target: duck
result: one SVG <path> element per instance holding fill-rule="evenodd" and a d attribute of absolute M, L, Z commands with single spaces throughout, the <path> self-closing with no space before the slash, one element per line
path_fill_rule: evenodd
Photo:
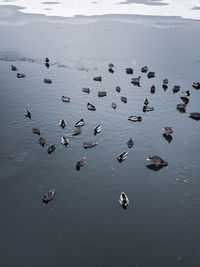
<path fill-rule="evenodd" d="M 50 154 L 55 151 L 56 147 L 56 145 L 54 143 L 53 145 L 49 146 L 47 150 L 48 154 Z"/>
<path fill-rule="evenodd" d="M 193 82 L 192 86 L 194 87 L 192 88 L 199 90 L 200 88 L 200 82 Z"/>
<path fill-rule="evenodd" d="M 81 118 L 80 120 L 75 123 L 75 127 L 81 127 L 85 125 L 85 123 L 84 119 Z"/>
<path fill-rule="evenodd" d="M 41 137 L 40 137 L 38 141 L 41 146 L 44 147 L 44 146 L 46 143 L 46 142 L 45 138 Z"/>
<path fill-rule="evenodd" d="M 128 148 L 132 148 L 134 144 L 133 140 L 132 139 L 131 137 L 127 142 L 127 144 Z"/>
<path fill-rule="evenodd" d="M 167 78 L 163 80 L 163 84 L 166 85 L 168 84 L 168 79 Z"/>
<path fill-rule="evenodd" d="M 61 100 L 64 102 L 70 102 L 70 100 L 71 102 L 70 97 L 64 96 L 62 96 Z"/>
<path fill-rule="evenodd" d="M 173 132 L 172 127 L 164 127 L 163 129 L 166 135 L 171 135 Z"/>
<path fill-rule="evenodd" d="M 131 83 L 135 84 L 139 84 L 140 82 L 141 76 L 137 76 L 139 77 L 132 78 Z"/>
<path fill-rule="evenodd" d="M 76 164 L 76 169 L 79 170 L 80 170 L 80 167 L 84 166 L 86 163 L 86 157 L 85 156 L 81 158 L 80 157 L 80 161 L 79 159 Z"/>
<path fill-rule="evenodd" d="M 90 148 L 91 148 L 97 145 L 97 142 L 90 141 L 88 142 L 84 142 L 83 144 L 83 148 L 87 149 Z"/>
<path fill-rule="evenodd" d="M 143 112 L 147 112 L 155 110 L 154 109 L 154 107 L 150 106 L 143 106 Z"/>
<path fill-rule="evenodd" d="M 25 109 L 24 112 L 25 117 L 29 117 L 27 118 L 31 119 L 31 112 L 29 110 Z"/>
<path fill-rule="evenodd" d="M 50 190 L 44 194 L 42 201 L 47 204 L 48 202 L 52 200 L 55 196 L 55 192 L 56 193 L 55 189 L 52 189 Z"/>
<path fill-rule="evenodd" d="M 164 137 L 166 141 L 168 141 L 169 144 L 171 142 L 173 138 L 171 134 L 169 134 L 163 133 L 163 137 Z"/>
<path fill-rule="evenodd" d="M 52 80 L 50 79 L 44 78 L 44 83 L 49 84 L 53 83 L 52 82 Z"/>
<path fill-rule="evenodd" d="M 187 97 L 182 97 L 184 96 L 180 97 L 180 98 L 184 103 L 186 106 L 189 102 L 189 98 Z"/>
<path fill-rule="evenodd" d="M 110 68 L 107 70 L 111 73 L 114 73 L 114 70 L 111 68 Z"/>
<path fill-rule="evenodd" d="M 144 101 L 144 105 L 147 106 L 149 103 L 148 99 L 146 98 Z"/>
<path fill-rule="evenodd" d="M 98 76 L 93 78 L 94 81 L 98 81 L 101 82 L 102 80 L 102 76 Z"/>
<path fill-rule="evenodd" d="M 179 110 L 179 112 L 185 113 L 186 109 L 186 104 L 184 103 L 179 103 L 181 104 L 177 104 L 177 110 Z"/>
<path fill-rule="evenodd" d="M 134 122 L 142 121 L 142 117 L 141 116 L 137 116 L 133 115 L 131 116 L 130 117 L 129 115 L 128 120 Z"/>
<path fill-rule="evenodd" d="M 47 62 L 45 62 L 45 65 L 48 69 L 50 66 L 51 65 Z"/>
<path fill-rule="evenodd" d="M 64 129 L 66 125 L 66 121 L 63 119 L 62 119 L 59 121 L 59 125 Z"/>
<path fill-rule="evenodd" d="M 72 134 L 74 136 L 80 135 L 82 131 L 82 127 L 81 126 L 77 126 L 77 128 L 76 126 Z"/>
<path fill-rule="evenodd" d="M 121 90 L 121 89 L 118 85 L 116 88 L 116 90 L 119 94 Z"/>
<path fill-rule="evenodd" d="M 127 103 L 127 97 L 123 96 L 121 96 L 121 101 L 125 103 Z"/>
<path fill-rule="evenodd" d="M 97 135 L 95 134 L 100 133 L 103 127 L 103 126 L 99 124 L 100 125 L 95 126 L 93 130 L 94 135 Z"/>
<path fill-rule="evenodd" d="M 133 69 L 131 68 L 126 68 L 126 73 L 129 74 L 133 74 Z"/>
<path fill-rule="evenodd" d="M 26 77 L 26 75 L 21 73 L 17 73 L 17 78 L 22 78 Z"/>
<path fill-rule="evenodd" d="M 174 94 L 178 92 L 180 90 L 180 86 L 178 85 L 176 85 L 172 88 L 174 89 L 172 89 Z"/>
<path fill-rule="evenodd" d="M 35 134 L 41 135 L 40 134 L 40 130 L 37 128 L 32 128 L 32 132 Z"/>
<path fill-rule="evenodd" d="M 156 89 L 154 85 L 152 85 L 150 89 L 151 94 L 154 94 L 155 93 L 155 89 Z"/>
<path fill-rule="evenodd" d="M 126 152 L 122 152 L 117 158 L 119 162 L 120 162 L 124 161 L 127 157 L 128 156 L 128 152 L 124 151 Z"/>
<path fill-rule="evenodd" d="M 149 78 L 154 78 L 155 76 L 155 72 L 148 72 L 147 75 L 148 78 L 151 79 Z"/>
<path fill-rule="evenodd" d="M 129 204 L 129 200 L 127 196 L 123 191 L 120 195 L 119 200 L 120 205 L 125 209 L 127 208 Z"/>
<path fill-rule="evenodd" d="M 61 138 L 61 143 L 67 147 L 69 146 L 69 139 L 67 137 L 63 136 Z"/>
<path fill-rule="evenodd" d="M 181 93 L 182 97 L 186 97 L 190 96 L 190 91 L 188 90 L 186 91 L 182 91 Z"/>
<path fill-rule="evenodd" d="M 111 105 L 111 107 L 115 110 L 117 107 L 117 105 L 114 101 Z"/>
<path fill-rule="evenodd" d="M 99 91 L 98 93 L 98 97 L 102 97 L 107 96 L 107 92 L 105 91 Z"/>
<path fill-rule="evenodd" d="M 200 120 L 200 112 L 193 112 L 189 114 L 189 117 L 195 120 Z"/>
<path fill-rule="evenodd" d="M 148 156 L 147 159 L 148 161 L 152 161 L 150 162 L 157 167 L 160 166 L 167 166 L 168 164 L 168 162 L 163 160 L 162 158 L 156 155 L 152 155 L 154 156 Z"/>
<path fill-rule="evenodd" d="M 48 62 L 50 61 L 48 57 L 46 57 L 45 60 L 46 63 L 50 63 Z"/>
<path fill-rule="evenodd" d="M 92 111 L 96 111 L 96 107 L 93 105 L 89 103 L 87 103 L 87 106 L 88 110 Z"/>
<path fill-rule="evenodd" d="M 114 66 L 114 64 L 110 63 L 109 63 L 108 67 L 111 68 L 115 67 Z"/>
<path fill-rule="evenodd" d="M 17 67 L 13 65 L 11 65 L 11 70 L 13 71 L 17 71 Z"/>
<path fill-rule="evenodd" d="M 148 68 L 149 67 L 145 66 L 141 68 L 141 72 L 144 73 L 148 72 Z"/>
<path fill-rule="evenodd" d="M 90 94 L 88 93 L 90 93 L 90 89 L 85 87 L 83 89 L 82 87 L 82 92 Z"/>

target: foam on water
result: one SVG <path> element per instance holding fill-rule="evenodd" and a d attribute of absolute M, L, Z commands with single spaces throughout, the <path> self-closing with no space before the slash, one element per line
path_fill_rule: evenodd
<path fill-rule="evenodd" d="M 61 0 L 57 1 L 51 0 L 36 0 L 32 1 L 22 0 L 17 0 L 13 1 L 7 0 L 0 0 L 0 5 L 13 5 L 22 7 L 21 12 L 27 13 L 42 14 L 49 16 L 74 17 L 75 15 L 89 16 L 115 14 L 150 15 L 153 16 L 177 16 L 188 19 L 200 20 L 200 0 L 145 0 L 140 1 L 136 0 L 103 0 L 99 1 L 87 0 L 77 0 L 73 1 L 69 0 Z"/>

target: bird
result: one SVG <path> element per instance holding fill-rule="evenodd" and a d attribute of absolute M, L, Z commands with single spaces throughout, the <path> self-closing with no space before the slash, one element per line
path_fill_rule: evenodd
<path fill-rule="evenodd" d="M 17 71 L 17 67 L 13 65 L 11 65 L 11 70 L 13 71 Z"/>
<path fill-rule="evenodd" d="M 127 195 L 123 192 L 120 194 L 119 201 L 120 205 L 125 209 L 127 208 L 129 204 L 129 200 Z"/>
<path fill-rule="evenodd" d="M 40 137 L 38 141 L 41 146 L 44 147 L 45 143 L 46 145 L 46 140 L 42 137 Z"/>
<path fill-rule="evenodd" d="M 67 147 L 69 146 L 69 139 L 67 137 L 63 136 L 61 138 L 61 143 Z"/>
<path fill-rule="evenodd" d="M 148 71 L 148 67 L 146 66 L 145 66 L 141 68 L 141 72 L 144 73 L 146 73 Z"/>
<path fill-rule="evenodd" d="M 56 147 L 56 145 L 54 143 L 53 145 L 49 146 L 47 150 L 48 153 L 50 154 L 55 151 Z"/>
<path fill-rule="evenodd" d="M 162 158 L 156 155 L 152 155 L 154 156 L 149 156 L 148 155 L 147 160 L 153 162 L 151 163 L 157 167 L 160 166 L 167 166 L 168 164 L 168 162 L 163 160 Z"/>
<path fill-rule="evenodd" d="M 182 91 L 181 93 L 182 97 L 186 97 L 190 96 L 190 91 L 188 90 L 186 91 Z"/>
<path fill-rule="evenodd" d="M 130 116 L 129 115 L 128 120 L 129 120 L 133 122 L 135 122 L 142 121 L 142 117 L 141 116 L 137 116 L 134 115 Z"/>
<path fill-rule="evenodd" d="M 31 119 L 31 112 L 29 110 L 25 109 L 24 112 L 25 117 L 27 117 Z"/>
<path fill-rule="evenodd" d="M 81 127 L 85 125 L 85 123 L 84 119 L 81 118 L 80 120 L 75 123 L 75 127 Z"/>
<path fill-rule="evenodd" d="M 44 83 L 49 84 L 53 83 L 52 82 L 52 80 L 50 79 L 44 78 Z"/>
<path fill-rule="evenodd" d="M 121 96 L 121 101 L 125 103 L 127 103 L 127 97 L 123 96 Z"/>
<path fill-rule="evenodd" d="M 154 107 L 150 106 L 143 106 L 143 112 L 147 112 L 155 110 L 154 109 Z"/>
<path fill-rule="evenodd" d="M 87 106 L 88 110 L 93 111 L 97 110 L 96 109 L 96 107 L 90 103 L 87 103 Z"/>
<path fill-rule="evenodd" d="M 124 161 L 127 157 L 128 156 L 128 152 L 124 151 L 126 152 L 122 152 L 117 158 L 119 162 L 120 162 Z"/>
<path fill-rule="evenodd" d="M 163 129 L 166 135 L 169 135 L 173 133 L 172 127 L 164 127 Z"/>
<path fill-rule="evenodd" d="M 82 87 L 82 92 L 90 94 L 88 93 L 90 93 L 90 89 L 85 87 L 83 89 Z"/>
<path fill-rule="evenodd" d="M 44 194 L 42 201 L 47 204 L 48 202 L 52 200 L 55 196 L 55 191 L 56 193 L 55 189 L 52 189 L 50 190 Z"/>
<path fill-rule="evenodd" d="M 127 142 L 127 144 L 128 148 L 132 148 L 134 144 L 133 140 L 132 139 L 131 137 Z"/>
<path fill-rule="evenodd" d="M 17 78 L 22 78 L 26 77 L 26 75 L 21 73 L 17 73 Z"/>
<path fill-rule="evenodd" d="M 176 85 L 172 88 L 174 89 L 172 89 L 174 94 L 178 92 L 180 90 L 180 86 L 178 85 Z"/>
<path fill-rule="evenodd" d="M 77 161 L 76 165 L 76 169 L 79 170 L 80 170 L 80 167 L 84 166 L 86 163 L 86 157 L 84 156 L 85 157 L 81 157 L 80 160 Z"/>
<path fill-rule="evenodd" d="M 120 93 L 121 89 L 118 85 L 116 88 L 116 91 Z"/>
<path fill-rule="evenodd" d="M 59 125 L 64 129 L 66 125 L 66 121 L 63 119 L 62 119 L 59 121 Z"/>
<path fill-rule="evenodd" d="M 149 103 L 148 99 L 146 98 L 144 102 L 144 104 L 146 107 Z"/>
<path fill-rule="evenodd" d="M 41 135 L 40 134 L 40 130 L 37 128 L 32 128 L 32 132 L 35 134 Z"/>
<path fill-rule="evenodd" d="M 112 108 L 115 109 L 117 108 L 117 105 L 114 101 L 111 105 Z"/>
<path fill-rule="evenodd" d="M 91 148 L 97 145 L 97 142 L 91 141 L 87 142 L 84 142 L 83 144 L 83 148 L 88 149 L 86 148 Z"/>
<path fill-rule="evenodd" d="M 198 112 L 193 112 L 189 114 L 189 117 L 195 120 L 200 120 L 200 113 Z"/>
<path fill-rule="evenodd" d="M 64 96 L 62 96 L 61 100 L 64 102 L 70 102 L 70 97 Z"/>
<path fill-rule="evenodd" d="M 80 125 L 79 127 L 75 127 L 75 128 L 72 134 L 73 136 L 80 135 L 82 131 L 82 127 Z"/>
<path fill-rule="evenodd" d="M 96 134 L 101 132 L 102 128 L 103 128 L 102 125 L 98 124 L 100 125 L 95 126 L 93 130 L 94 135 L 96 135 Z"/>
<path fill-rule="evenodd" d="M 155 89 L 156 89 L 154 85 L 152 85 L 150 89 L 151 94 L 154 94 L 155 93 Z"/>

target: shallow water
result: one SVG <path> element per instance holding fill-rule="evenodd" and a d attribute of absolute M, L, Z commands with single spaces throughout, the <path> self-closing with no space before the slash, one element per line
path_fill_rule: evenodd
<path fill-rule="evenodd" d="M 199 111 L 199 91 L 192 88 L 192 82 L 199 80 L 199 63 L 198 42 L 189 42 L 199 31 L 198 25 L 163 30 L 158 28 L 122 23 L 114 21 L 101 20 L 87 25 L 71 25 L 55 23 L 31 23 L 27 25 L 16 26 L 14 32 L 11 26 L 1 26 L 0 32 L 4 37 L 0 45 L 0 66 L 1 88 L 0 92 L 1 110 L 0 114 L 1 128 L 0 136 L 1 150 L 1 176 L 0 182 L 2 215 L 0 224 L 1 238 L 1 261 L 4 266 L 76 266 L 142 266 L 199 266 L 200 257 L 199 174 L 199 122 L 188 118 L 190 112 Z M 190 90 L 191 94 L 185 113 L 179 113 L 176 109 L 177 103 L 181 103 L 180 93 L 173 94 L 172 89 L 175 84 L 180 84 L 181 90 Z M 158 171 L 148 170 L 146 157 L 152 154 L 161 155 L 170 165 Z M 43 194 L 51 188 L 56 188 L 56 198 L 46 206 L 41 201 Z M 83 117 L 86 123 L 80 136 L 71 137 L 75 122 Z M 125 67 L 134 67 L 134 77 L 141 75 L 141 87 L 134 86 L 130 83 L 132 76 L 125 73 Z M 126 211 L 121 208 L 118 201 L 119 195 L 123 190 L 129 196 L 130 204 Z M 30 131 L 34 127 L 40 128 L 42 136 L 46 138 L 48 144 L 43 149 L 38 143 L 39 138 Z M 156 74 L 155 79 L 149 79 L 139 71 L 146 63 Z M 169 144 L 162 135 L 165 126 L 173 126 L 173 140 Z M 147 98 L 155 110 L 151 112 L 142 113 L 143 99 Z M 16 73 L 10 70 L 10 64 L 17 65 L 18 71 L 27 74 L 25 79 L 16 79 Z M 87 164 L 76 172 L 75 165 L 82 155 L 87 157 Z M 82 146 L 83 141 L 98 141 L 97 147 L 85 150 Z M 128 115 L 142 115 L 144 121 L 136 123 L 128 121 Z M 62 135 L 68 136 L 70 140 L 70 147 L 66 148 L 59 142 Z M 129 151 L 127 159 L 120 164 L 117 160 L 117 156 L 124 151 Z M 103 125 L 103 131 L 94 137 L 92 130 L 98 123 Z M 46 149 L 49 144 L 56 144 L 56 151 L 49 156 Z M 162 79 L 169 78 L 169 87 L 166 92 L 162 88 Z M 27 108 L 32 112 L 32 119 L 24 118 L 23 111 Z M 62 117 L 68 123 L 64 130 L 57 125 Z M 97 94 L 99 90 L 106 90 L 109 94 L 103 98 L 98 98 Z M 93 112 L 87 110 L 86 106 L 88 102 L 94 104 L 97 110 Z M 134 148 L 128 149 L 126 143 L 131 136 L 134 141 Z M 114 63 L 115 74 L 107 72 L 109 62 Z M 50 59 L 50 69 L 44 67 L 44 59 L 47 55 Z M 62 103 L 61 95 L 71 97 L 71 103 Z M 103 79 L 101 83 L 93 81 L 93 76 L 102 75 Z M 90 87 L 91 94 L 82 93 L 82 87 Z M 44 78 L 51 78 L 53 83 L 49 85 L 43 83 Z M 150 88 L 153 83 L 156 87 L 156 94 L 150 94 Z M 128 96 L 127 104 L 121 103 L 120 96 Z M 110 105 L 114 100 L 117 104 L 117 109 L 113 110 Z M 121 87 L 121 93 L 115 92 L 116 85 Z M 123 34 L 119 40 L 119 32 Z M 32 38 L 26 38 L 31 34 Z"/>

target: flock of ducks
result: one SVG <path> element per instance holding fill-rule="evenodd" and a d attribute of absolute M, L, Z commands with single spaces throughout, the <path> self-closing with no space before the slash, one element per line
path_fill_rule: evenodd
<path fill-rule="evenodd" d="M 168 162 L 164 160 L 158 155 L 152 155 L 147 157 L 147 160 L 150 161 L 150 165 L 146 165 L 149 169 L 158 170 L 163 167 L 168 166 Z M 189 102 L 190 91 L 181 91 L 181 97 L 182 103 L 177 104 L 177 109 L 181 112 L 186 112 L 186 107 Z M 86 124 L 83 118 L 76 122 L 72 135 L 75 136 L 81 134 L 83 126 Z M 119 200 L 120 205 L 125 209 L 129 206 L 129 200 L 127 195 L 123 191 L 120 195 Z M 55 189 L 52 189 L 45 193 L 42 200 L 45 204 L 52 200 L 55 196 Z M 172 141 L 172 135 L 173 131 L 172 127 L 164 127 L 163 130 L 164 131 L 163 136 L 169 143 Z M 155 77 L 155 72 L 149 71 L 147 66 L 141 67 L 141 73 L 146 73 L 149 80 L 150 79 Z M 143 104 L 143 112 L 149 112 L 154 110 L 154 106 L 149 106 L 149 102 L 146 97 Z M 86 157 L 84 156 L 79 159 L 76 164 L 76 169 L 80 171 L 80 168 L 86 164 Z M 132 115 L 128 117 L 128 121 L 137 122 L 142 122 L 142 116 Z M 96 146 L 98 142 L 90 141 L 83 143 L 83 148 L 87 149 Z M 121 162 L 127 159 L 128 153 L 127 151 L 123 151 L 116 159 Z M 141 76 L 131 78 L 131 83 L 136 86 L 140 87 Z M 200 112 L 194 112 L 189 114 L 189 117 L 195 120 L 200 120 Z M 62 136 L 60 141 L 64 146 L 68 147 L 70 142 L 66 136 Z M 100 133 L 103 127 L 99 124 L 93 128 L 93 135 Z M 53 153 L 56 149 L 56 144 L 48 146 L 47 151 L 49 154 Z M 87 103 L 87 109 L 91 111 L 96 111 L 96 107 L 92 103 Z M 45 138 L 39 137 L 38 143 L 43 147 L 45 146 L 46 142 Z M 131 137 L 127 142 L 128 149 L 134 147 L 134 142 Z M 163 89 L 167 91 L 168 85 L 168 79 L 164 79 L 162 85 Z M 29 110 L 25 109 L 24 112 L 25 117 L 31 119 L 32 115 Z M 108 66 L 108 70 L 110 73 L 114 73 L 114 64 L 110 63 Z M 66 121 L 62 118 L 59 123 L 59 126 L 64 129 L 66 125 Z M 194 82 L 192 85 L 194 89 L 199 90 L 200 88 L 200 82 Z M 172 90 L 174 94 L 180 91 L 180 85 L 175 85 Z M 32 128 L 32 132 L 40 137 L 40 129 L 36 128 Z M 107 96 L 107 91 L 99 91 L 98 94 L 99 97 L 103 97 Z M 64 102 L 71 102 L 70 98 L 66 96 L 62 96 L 61 99 Z M 126 74 L 133 75 L 133 68 L 126 68 Z M 82 92 L 89 94 L 90 92 L 90 88 L 82 87 Z M 48 69 L 50 67 L 49 58 L 45 58 L 45 65 Z M 93 78 L 94 81 L 101 82 L 102 80 L 102 76 L 98 76 Z M 17 78 L 24 78 L 27 76 L 22 73 L 17 73 Z M 127 103 L 127 96 L 121 96 L 121 102 Z M 154 94 L 156 89 L 153 84 L 150 89 L 150 93 Z M 44 83 L 48 84 L 52 83 L 52 80 L 45 78 Z M 114 101 L 111 105 L 112 109 L 117 109 L 117 105 Z M 11 64 L 11 71 L 17 71 L 17 67 Z M 116 92 L 120 93 L 121 89 L 118 85 L 116 88 Z"/>

